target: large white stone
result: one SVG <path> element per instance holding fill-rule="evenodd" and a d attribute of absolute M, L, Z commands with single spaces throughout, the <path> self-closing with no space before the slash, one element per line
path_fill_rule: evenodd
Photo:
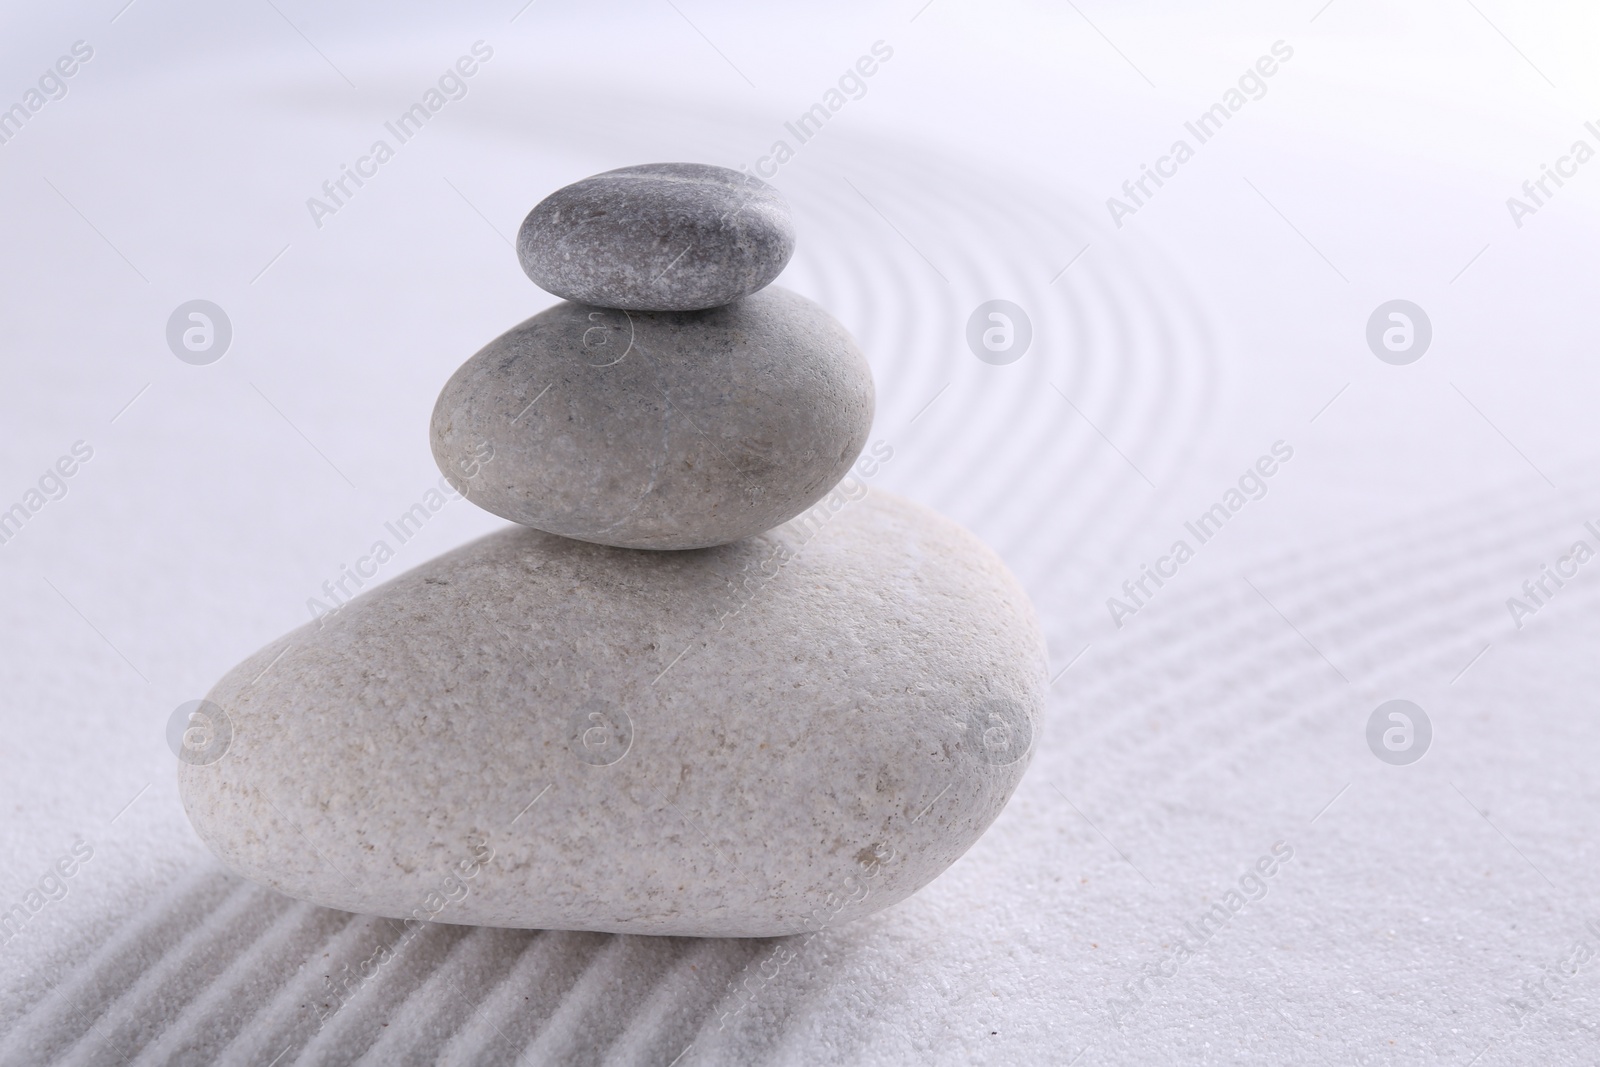
<path fill-rule="evenodd" d="M 402 575 L 264 648 L 227 674 L 209 694 L 217 728 L 179 768 L 182 800 L 198 834 L 233 871 L 292 896 L 353 912 L 474 924 L 679 935 L 766 936 L 813 930 L 872 912 L 912 894 L 961 856 L 996 818 L 1026 768 L 1046 692 L 1046 652 L 1027 596 L 990 549 L 948 519 L 851 478 L 808 514 L 762 536 L 717 548 L 666 554 L 607 548 L 516 527 L 492 534 Z"/>

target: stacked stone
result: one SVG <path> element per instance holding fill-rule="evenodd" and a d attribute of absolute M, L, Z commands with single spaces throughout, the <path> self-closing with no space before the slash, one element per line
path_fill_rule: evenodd
<path fill-rule="evenodd" d="M 518 258 L 533 281 L 566 300 L 493 340 L 449 378 L 432 413 L 431 442 L 439 466 L 469 500 L 517 524 L 419 566 L 263 649 L 227 674 L 208 695 L 232 725 L 232 747 L 215 763 L 180 765 L 182 800 L 199 835 L 234 872 L 297 897 L 340 909 L 403 918 L 502 926 L 710 936 L 769 936 L 815 930 L 870 913 L 909 895 L 961 857 L 999 813 L 1026 768 L 1047 687 L 1044 645 L 1027 596 L 988 548 L 947 519 L 849 477 L 871 429 L 874 395 L 869 367 L 847 331 L 812 301 L 771 285 L 795 249 L 790 210 L 774 188 L 738 172 L 692 163 L 611 170 L 562 189 L 534 207 L 519 233 Z"/>
<path fill-rule="evenodd" d="M 866 443 L 875 404 L 870 368 L 847 331 L 822 308 L 790 291 L 768 287 L 791 257 L 796 243 L 788 206 L 773 187 L 727 168 L 683 163 L 635 166 L 595 176 L 561 189 L 536 206 L 522 225 L 517 246 L 524 271 L 539 285 L 566 300 L 500 336 L 460 368 L 445 386 L 432 416 L 432 446 L 441 469 L 458 476 L 490 447 L 495 461 L 463 489 L 475 503 L 502 517 L 548 532 L 599 544 L 640 549 L 702 549 L 764 532 L 808 509 L 842 480 Z"/>

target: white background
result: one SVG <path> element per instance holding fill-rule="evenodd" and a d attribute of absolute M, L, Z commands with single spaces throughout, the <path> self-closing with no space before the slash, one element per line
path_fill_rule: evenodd
<path fill-rule="evenodd" d="M 0 509 L 12 505 L 79 439 L 95 456 L 0 552 L 0 907 L 9 908 L 80 837 L 96 850 L 68 888 L 0 950 L 8 1060 L 314 1062 L 401 1060 L 682 1062 L 1575 1063 L 1599 1059 L 1595 962 L 1563 974 L 1594 913 L 1596 564 L 1516 629 L 1505 602 L 1600 517 L 1591 439 L 1600 381 L 1593 361 L 1599 159 L 1516 227 L 1505 202 L 1600 120 L 1597 16 L 1577 5 L 1469 2 L 1183 5 L 965 3 L 746 6 L 706 2 L 394 4 L 110 2 L 9 10 L 0 39 L 0 107 L 13 103 L 79 39 L 95 55 L 0 153 Z M 525 211 L 554 188 L 599 170 L 656 159 L 750 164 L 880 39 L 894 56 L 774 179 L 795 207 L 800 247 L 782 282 L 826 304 L 863 342 L 879 385 L 875 435 L 896 452 L 877 482 L 958 518 L 1002 553 L 1035 598 L 1060 676 L 1030 774 L 988 836 L 912 900 L 819 939 L 723 1031 L 730 984 L 768 948 L 751 944 L 463 931 L 433 934 L 320 1035 L 304 1000 L 325 952 L 355 951 L 365 927 L 224 879 L 189 829 L 178 802 L 166 720 L 238 660 L 307 618 L 306 602 L 435 482 L 425 421 L 447 375 L 490 338 L 553 301 L 524 278 L 508 245 Z M 1105 603 L 1279 439 L 1295 457 L 1139 614 L 1116 627 Z M 452 102 L 336 215 L 315 226 L 305 204 L 479 39 L 495 54 Z M 1277 841 L 1295 849 L 1270 888 L 1120 1026 L 1107 1003 Z M 1278 40 L 1294 57 L 1120 229 L 1105 205 Z M 1367 715 L 1396 696 L 1425 707 L 1435 734 L 1425 759 L 1392 768 L 1366 748 Z M 1019 362 L 990 367 L 965 347 L 966 316 L 992 297 L 1023 306 L 1035 338 Z M 190 367 L 165 346 L 167 315 L 194 297 L 225 308 L 235 337 L 219 363 Z M 1425 308 L 1435 335 L 1422 360 L 1391 367 L 1365 346 L 1367 316 L 1394 297 Z M 502 524 L 457 501 L 401 551 L 390 576 Z"/>

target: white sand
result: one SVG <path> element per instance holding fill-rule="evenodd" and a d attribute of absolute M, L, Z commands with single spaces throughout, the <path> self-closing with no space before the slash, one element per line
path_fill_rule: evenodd
<path fill-rule="evenodd" d="M 1266 7 L 1117 18 L 1106 4 L 1052 14 L 954 3 L 761 16 L 680 2 L 684 14 L 760 87 L 752 90 L 670 6 L 621 15 L 483 5 L 394 42 L 421 15 L 285 10 L 357 90 L 266 5 L 231 13 L 145 3 L 29 16 L 0 44 L 0 98 L 14 99 L 78 38 L 96 54 L 0 153 L 6 347 L 0 509 L 12 505 L 80 439 L 94 454 L 0 552 L 2 907 L 28 913 L 0 950 L 0 1062 L 231 1062 L 1008 1063 L 1580 1063 L 1598 1058 L 1593 914 L 1598 565 L 1587 565 L 1516 630 L 1505 602 L 1600 519 L 1594 451 L 1593 293 L 1600 164 L 1586 164 L 1516 229 L 1504 201 L 1585 133 L 1594 34 L 1563 12 L 1463 5 L 1396 15 L 1350 0 L 1286 15 Z M 325 975 L 351 975 L 395 936 L 385 924 L 290 902 L 221 875 L 183 819 L 163 730 L 173 709 L 307 613 L 306 604 L 435 484 L 426 417 L 447 374 L 487 340 L 549 302 L 524 280 L 508 243 L 528 206 L 574 177 L 646 159 L 752 163 L 879 38 L 895 53 L 773 180 L 795 204 L 801 245 L 782 282 L 829 307 L 860 339 L 877 377 L 883 485 L 943 510 L 1000 550 L 1036 600 L 1061 677 L 1032 768 L 992 831 L 925 891 L 879 915 L 802 942 L 714 942 L 431 927 L 368 977 L 319 1032 Z M 479 38 L 496 50 L 468 87 L 317 229 L 305 204 Z M 1104 204 L 1280 38 L 1296 55 L 1119 230 Z M 1105 606 L 1280 439 L 1294 458 L 1118 630 Z M 179 363 L 161 335 L 171 309 L 196 296 L 220 303 L 235 327 L 231 351 L 211 367 Z M 1435 340 L 1420 363 L 1389 367 L 1365 349 L 1366 316 L 1397 296 L 1428 310 Z M 1028 309 L 1033 348 L 1009 367 L 980 363 L 961 338 L 969 311 L 995 297 Z M 1396 696 L 1427 709 L 1433 747 L 1415 766 L 1390 767 L 1366 749 L 1368 713 Z M 499 524 L 457 501 L 399 546 L 391 576 Z M 1203 947 L 1189 930 L 1280 841 L 1294 853 Z M 1139 1010 L 1119 1023 L 1108 1003 L 1150 968 Z M 46 873 L 81 840 L 94 854 L 59 881 Z M 27 910 L 39 884 L 62 898 Z"/>

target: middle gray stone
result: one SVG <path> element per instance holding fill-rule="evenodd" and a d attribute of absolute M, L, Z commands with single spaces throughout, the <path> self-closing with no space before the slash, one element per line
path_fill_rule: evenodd
<path fill-rule="evenodd" d="M 843 478 L 865 444 L 874 412 L 874 389 L 868 364 L 848 332 L 821 307 L 790 291 L 771 287 L 726 306 L 691 312 L 632 312 L 571 303 L 558 304 L 500 336 L 461 366 L 444 387 L 433 411 L 430 442 L 439 467 L 472 502 L 507 519 L 558 535 L 622 548 L 701 549 L 769 530 L 808 509 Z"/>

